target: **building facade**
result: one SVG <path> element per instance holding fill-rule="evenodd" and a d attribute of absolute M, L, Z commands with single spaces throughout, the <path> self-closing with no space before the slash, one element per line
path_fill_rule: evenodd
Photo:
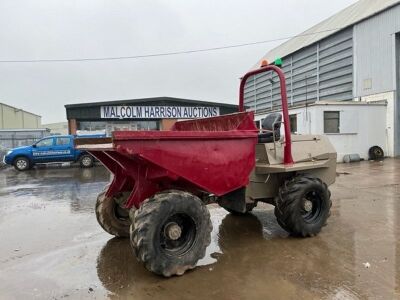
<path fill-rule="evenodd" d="M 0 129 L 33 129 L 41 127 L 41 116 L 35 114 L 6 104 L 0 103 Z"/>
<path fill-rule="evenodd" d="M 289 106 L 292 110 L 296 107 L 322 101 L 351 101 L 386 102 L 385 133 L 387 140 L 387 155 L 392 156 L 400 155 L 400 95 L 399 91 L 400 83 L 400 1 L 390 0 L 361 0 L 328 19 L 311 28 L 299 36 L 290 40 L 267 53 L 264 58 L 272 62 L 277 56 L 283 59 L 282 68 L 286 74 Z M 256 115 L 265 115 L 269 112 L 280 108 L 279 79 L 271 74 L 262 74 L 253 77 L 248 80 L 245 91 L 245 104 L 248 108 L 256 111 Z"/>
<path fill-rule="evenodd" d="M 301 105 L 294 107 L 290 110 L 290 118 L 291 130 L 293 134 L 307 135 L 309 134 L 326 135 L 334 146 L 337 153 L 337 161 L 342 162 L 345 156 L 351 154 L 357 154 L 363 159 L 368 160 L 369 156 L 369 149 L 376 146 L 380 147 L 384 153 L 388 153 L 388 146 L 386 134 L 386 114 L 387 106 L 386 102 L 337 101 L 319 101 L 308 105 Z M 255 120 L 261 122 L 263 115 L 257 115 Z M 285 135 L 281 126 L 281 136 Z M 376 122 L 371 122 L 371 120 L 380 120 Z"/>
<path fill-rule="evenodd" d="M 239 108 L 235 105 L 167 97 L 138 99 L 76 104 L 65 105 L 69 130 L 69 134 L 105 133 L 109 136 L 113 130 L 169 130 L 177 120 L 201 118 L 217 116 L 237 112 Z"/>

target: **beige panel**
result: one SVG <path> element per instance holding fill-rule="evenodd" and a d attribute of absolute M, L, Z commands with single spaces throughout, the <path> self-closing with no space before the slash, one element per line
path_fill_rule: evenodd
<path fill-rule="evenodd" d="M 25 129 L 23 128 L 29 129 L 40 128 L 41 122 L 41 117 L 31 113 L 23 111 L 23 110 L 6 105 L 0 103 L 0 128 L 3 129 Z"/>
<path fill-rule="evenodd" d="M 292 153 L 295 164 L 291 165 L 283 165 L 283 152 L 284 144 L 281 140 L 275 143 L 261 144 L 257 144 L 256 149 L 256 167 L 250 177 L 250 183 L 246 191 L 246 196 L 252 200 L 268 201 L 277 196 L 279 188 L 289 178 L 298 173 L 306 173 L 319 178 L 327 184 L 330 185 L 334 183 L 336 178 L 336 153 L 334 148 L 327 137 L 323 136 L 309 135 L 292 135 Z"/>
<path fill-rule="evenodd" d="M 40 118 L 37 116 L 24 112 L 23 113 L 23 124 L 24 128 L 39 128 L 40 126 Z"/>

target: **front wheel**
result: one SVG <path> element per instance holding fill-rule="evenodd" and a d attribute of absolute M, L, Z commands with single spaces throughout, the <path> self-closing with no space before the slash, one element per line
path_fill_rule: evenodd
<path fill-rule="evenodd" d="M 29 169 L 30 169 L 31 165 L 30 160 L 25 157 L 17 157 L 14 161 L 14 168 L 19 171 L 25 171 Z"/>
<path fill-rule="evenodd" d="M 319 179 L 308 175 L 297 176 L 287 182 L 279 189 L 279 195 L 276 200 L 275 213 L 277 220 L 281 227 L 290 233 L 297 236 L 307 237 L 314 236 L 319 233 L 330 215 L 331 202 L 330 197 L 330 192 L 326 184 Z"/>
<path fill-rule="evenodd" d="M 207 246 L 210 244 L 212 227 L 209 211 L 199 198 L 189 193 L 180 191 L 171 191 L 160 193 L 145 201 L 135 213 L 133 222 L 131 226 L 131 243 L 138 260 L 143 263 L 148 270 L 160 275 L 167 277 L 184 274 L 187 270 L 195 268 L 198 260 L 204 257 Z"/>
<path fill-rule="evenodd" d="M 81 156 L 79 160 L 80 166 L 83 168 L 89 168 L 93 167 L 94 163 L 94 157 L 89 154 L 85 154 Z"/>

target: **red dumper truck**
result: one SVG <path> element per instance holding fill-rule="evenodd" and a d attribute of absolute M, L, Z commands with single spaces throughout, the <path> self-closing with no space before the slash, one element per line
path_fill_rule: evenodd
<path fill-rule="evenodd" d="M 276 65 L 267 64 L 246 74 L 241 80 L 238 113 L 216 117 L 176 122 L 170 131 L 114 131 L 111 138 L 79 139 L 75 142 L 77 148 L 88 152 L 95 157 L 114 175 L 112 181 L 97 198 L 96 209 L 97 220 L 105 231 L 117 237 L 129 237 L 134 254 L 148 270 L 163 276 L 181 275 L 186 271 L 195 267 L 199 259 L 203 258 L 211 237 L 212 225 L 206 204 L 217 203 L 231 213 L 238 215 L 249 213 L 261 201 L 275 206 L 275 215 L 280 226 L 294 236 L 309 237 L 318 234 L 330 215 L 331 201 L 328 186 L 336 180 L 336 151 L 326 137 L 314 135 L 291 135 L 289 119 L 285 78 L 282 70 Z M 272 113 L 263 120 L 261 130 L 255 126 L 253 112 L 246 112 L 244 106 L 244 88 L 248 77 L 270 71 L 279 75 L 282 106 L 282 113 Z M 281 136 L 281 125 L 284 130 Z"/>

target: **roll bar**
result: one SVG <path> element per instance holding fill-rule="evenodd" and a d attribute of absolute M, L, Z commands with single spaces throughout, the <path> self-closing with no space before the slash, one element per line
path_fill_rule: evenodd
<path fill-rule="evenodd" d="M 285 135 L 284 156 L 284 165 L 290 165 L 294 163 L 293 161 L 291 147 L 291 131 L 289 118 L 287 98 L 286 81 L 285 76 L 281 68 L 274 65 L 265 65 L 267 66 L 262 66 L 258 69 L 251 71 L 247 73 L 241 78 L 239 96 L 239 111 L 241 112 L 245 111 L 244 104 L 244 89 L 247 79 L 251 76 L 270 71 L 276 72 L 280 80 L 281 97 L 284 128 Z"/>

